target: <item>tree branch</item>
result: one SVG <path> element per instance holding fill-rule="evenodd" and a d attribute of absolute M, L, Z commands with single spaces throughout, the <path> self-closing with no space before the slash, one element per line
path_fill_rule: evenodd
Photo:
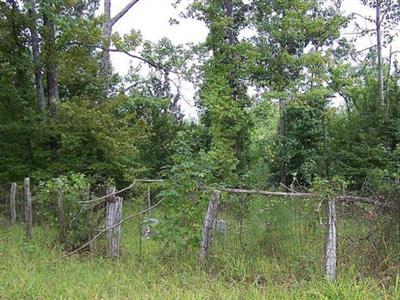
<path fill-rule="evenodd" d="M 90 48 L 94 48 L 106 51 L 118 53 L 122 53 L 130 57 L 141 61 L 149 65 L 150 66 L 163 71 L 176 74 L 178 75 L 182 75 L 180 72 L 173 70 L 170 68 L 149 60 L 145 58 L 135 54 L 133 54 L 128 51 L 121 49 L 113 48 L 107 49 L 107 48 L 100 45 L 90 45 L 75 41 L 75 42 L 68 43 L 67 45 L 71 46 L 75 45 Z"/>
<path fill-rule="evenodd" d="M 102 200 L 103 200 L 111 196 L 114 196 L 132 188 L 137 182 L 143 182 L 150 183 L 154 182 L 161 183 L 165 181 L 161 179 L 135 179 L 130 185 L 122 189 L 109 194 L 98 198 L 86 201 L 79 201 L 79 203 L 83 203 L 83 204 L 96 202 Z"/>
<path fill-rule="evenodd" d="M 232 193 L 245 194 L 251 194 L 274 197 L 279 197 L 302 198 L 317 198 L 322 196 L 318 193 L 313 193 L 291 192 L 276 192 L 257 190 L 251 190 L 231 188 L 217 188 L 205 186 L 203 187 L 207 189 L 218 190 L 224 192 Z M 393 207 L 386 203 L 382 203 L 370 198 L 348 195 L 331 196 L 339 201 L 348 202 L 354 202 L 363 203 L 385 207 Z"/>
<path fill-rule="evenodd" d="M 363 18 L 363 19 L 372 23 L 375 21 L 370 17 L 365 16 L 356 12 L 354 12 L 350 15 L 353 15 Z"/>
<path fill-rule="evenodd" d="M 113 26 L 136 4 L 140 0 L 131 0 L 121 11 L 110 20 L 111 24 L 111 26 Z"/>
<path fill-rule="evenodd" d="M 360 53 L 371 49 L 376 47 L 378 45 L 374 44 L 366 48 L 359 50 L 358 50 L 354 53 Z"/>

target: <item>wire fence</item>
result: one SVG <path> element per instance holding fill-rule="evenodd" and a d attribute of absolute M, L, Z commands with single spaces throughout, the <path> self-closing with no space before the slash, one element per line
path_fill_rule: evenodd
<path fill-rule="evenodd" d="M 213 225 L 213 242 L 210 251 L 210 260 L 216 262 L 230 258 L 252 261 L 255 269 L 267 267 L 260 262 L 259 258 L 268 258 L 278 273 L 285 273 L 304 278 L 308 278 L 323 268 L 326 254 L 326 237 L 328 220 L 326 210 L 326 201 L 321 201 L 321 197 L 313 197 L 307 198 L 305 194 L 297 198 L 289 197 L 271 192 L 256 194 L 252 191 L 245 193 L 235 194 L 231 190 L 223 192 L 218 207 L 218 215 Z M 395 208 L 400 194 L 397 189 L 390 194 L 382 195 L 375 194 L 373 198 L 346 196 L 339 196 L 336 204 L 338 273 L 349 265 L 356 265 L 358 274 L 381 274 L 384 278 L 388 273 L 397 271 L 400 260 L 394 253 L 399 253 L 400 227 L 398 220 L 400 213 Z M 136 180 L 127 187 L 112 193 L 107 192 L 107 185 L 92 186 L 83 193 L 79 193 L 79 199 L 74 198 L 74 202 L 79 209 L 69 211 L 67 216 L 68 232 L 72 235 L 83 228 L 85 234 L 76 238 L 75 243 L 65 250 L 71 255 L 83 250 L 94 250 L 98 246 L 103 247 L 104 243 L 97 238 L 133 219 L 137 220 L 138 230 L 131 233 L 138 237 L 140 252 L 143 240 L 152 238 L 158 223 L 163 217 L 163 212 L 152 215 L 151 211 L 162 204 L 163 198 L 155 198 L 161 189 L 150 185 L 162 180 Z M 123 196 L 132 213 L 105 228 L 104 219 L 109 199 L 117 194 Z M 43 210 L 57 212 L 57 195 L 54 194 L 47 204 L 33 202 L 34 222 L 39 223 L 44 219 Z M 0 188 L 0 210 L 1 222 L 7 225 L 11 184 L 2 184 Z M 16 200 L 17 221 L 24 221 L 24 206 L 23 187 L 20 183 L 17 187 Z M 32 192 L 34 200 L 40 191 L 34 187 Z M 69 199 L 65 193 L 65 200 Z M 90 231 L 86 226 L 90 224 Z M 139 181 L 145 184 L 138 185 Z"/>
<path fill-rule="evenodd" d="M 214 227 L 214 240 L 210 255 L 213 260 L 219 260 L 231 257 L 254 260 L 254 269 L 263 268 L 257 265 L 260 257 L 266 257 L 271 261 L 276 263 L 277 273 L 285 273 L 302 278 L 310 278 L 313 274 L 320 273 L 323 268 L 326 254 L 326 238 L 328 221 L 327 216 L 327 203 L 318 199 L 303 199 L 268 198 L 251 195 L 235 195 L 222 193 L 220 208 Z M 382 273 L 388 270 L 395 272 L 399 270 L 400 257 L 393 255 L 399 251 L 400 227 L 397 220 L 398 216 L 381 207 L 365 203 L 355 203 L 339 201 L 336 204 L 337 236 L 337 263 L 338 275 L 350 265 L 357 266 L 357 272 L 359 276 Z"/>

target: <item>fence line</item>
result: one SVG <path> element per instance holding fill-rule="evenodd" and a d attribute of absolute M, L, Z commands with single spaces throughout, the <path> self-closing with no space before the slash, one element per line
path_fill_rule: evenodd
<path fill-rule="evenodd" d="M 219 211 L 220 197 L 221 192 L 272 197 L 303 198 L 323 198 L 328 199 L 327 208 L 327 213 L 328 221 L 326 225 L 325 254 L 325 275 L 328 280 L 336 280 L 337 248 L 336 201 L 340 201 L 348 203 L 361 203 L 385 207 L 392 207 L 391 205 L 373 198 L 361 197 L 350 195 L 339 195 L 328 198 L 318 193 L 298 192 L 291 190 L 288 192 L 282 192 L 255 190 L 251 189 L 249 190 L 238 188 L 219 188 L 204 186 L 199 186 L 199 190 L 211 190 L 213 191 L 203 223 L 200 250 L 200 261 L 203 263 L 207 260 L 212 243 L 212 238 L 215 222 Z M 104 228 L 97 232 L 95 236 L 81 246 L 71 252 L 67 253 L 66 256 L 70 256 L 76 253 L 90 245 L 103 234 L 106 234 L 107 246 L 108 244 L 107 252 L 110 256 L 119 257 L 120 247 L 120 226 L 124 223 L 136 217 L 148 213 L 162 204 L 164 198 L 152 206 L 150 202 L 150 191 L 148 190 L 147 200 L 149 205 L 147 209 L 129 216 L 121 220 L 123 199 L 117 195 L 132 188 L 139 182 L 156 182 L 161 183 L 165 181 L 161 179 L 135 179 L 131 184 L 117 191 L 113 188 L 107 190 L 106 195 L 87 201 L 79 201 L 83 206 L 79 214 L 87 207 L 85 204 L 96 203 L 103 200 L 107 201 L 106 210 L 106 222 Z M 32 239 L 32 201 L 29 178 L 24 178 L 24 192 L 26 235 L 28 239 Z M 60 178 L 57 178 L 57 199 L 60 222 L 60 237 L 65 243 L 66 227 L 64 217 L 64 196 L 62 191 Z M 10 216 L 11 224 L 15 223 L 15 196 L 17 187 L 14 182 L 11 186 L 10 199 Z M 318 212 L 321 204 L 321 202 L 318 207 Z"/>
<path fill-rule="evenodd" d="M 204 264 L 208 258 L 212 243 L 212 239 L 214 227 L 218 214 L 220 201 L 220 192 L 251 195 L 250 194 L 271 197 L 310 198 L 318 198 L 323 196 L 317 193 L 283 192 L 274 192 L 258 190 L 250 190 L 234 188 L 219 188 L 219 189 L 205 186 L 204 188 L 213 190 L 213 191 L 203 222 L 199 258 L 200 262 Z M 388 206 L 386 203 L 382 203 L 369 198 L 346 195 L 340 195 L 338 196 L 334 196 L 328 199 L 327 208 L 327 215 L 328 221 L 326 228 L 324 269 L 326 279 L 332 281 L 336 280 L 337 250 L 337 223 L 336 208 L 335 201 L 354 202 L 359 202 L 373 205 Z"/>
<path fill-rule="evenodd" d="M 140 212 L 129 216 L 123 219 L 119 222 L 118 223 L 111 226 L 100 231 L 90 240 L 78 248 L 71 252 L 66 255 L 70 256 L 76 253 L 90 245 L 92 243 L 99 237 L 106 232 L 118 226 L 119 226 L 127 221 L 132 219 L 135 217 L 145 214 L 150 211 L 160 206 L 164 199 L 162 199 L 154 205 Z"/>

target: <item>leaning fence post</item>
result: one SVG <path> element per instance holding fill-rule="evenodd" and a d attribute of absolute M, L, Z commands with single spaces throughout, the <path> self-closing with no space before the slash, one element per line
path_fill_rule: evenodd
<path fill-rule="evenodd" d="M 217 191 L 213 191 L 203 223 L 201 243 L 200 252 L 200 262 L 204 263 L 208 256 L 212 241 L 212 232 L 214 225 L 216 219 L 218 214 L 218 208 L 220 200 L 220 191 L 215 190 Z"/>
<path fill-rule="evenodd" d="M 25 212 L 26 231 L 26 235 L 28 239 L 32 239 L 32 202 L 30 188 L 30 179 L 25 177 L 24 182 L 24 192 Z"/>
<path fill-rule="evenodd" d="M 115 196 L 115 187 L 111 187 L 107 189 L 107 195 L 111 195 L 107 197 L 106 210 L 106 220 L 105 220 L 107 248 L 107 255 L 115 257 L 119 257 L 120 251 L 120 225 L 115 226 L 120 223 L 122 215 L 122 208 L 123 198 Z"/>
<path fill-rule="evenodd" d="M 325 251 L 325 275 L 328 280 L 333 281 L 336 279 L 336 274 L 337 252 L 337 234 L 336 211 L 336 206 L 335 199 L 328 199 L 327 215 L 328 219 L 327 226 L 326 238 Z"/>
<path fill-rule="evenodd" d="M 10 198 L 10 225 L 14 225 L 16 221 L 16 195 L 17 185 L 16 183 L 12 183 L 11 185 Z"/>
<path fill-rule="evenodd" d="M 60 235 L 59 237 L 61 242 L 65 244 L 66 242 L 66 227 L 65 222 L 64 203 L 64 196 L 62 188 L 62 182 L 60 178 L 57 178 L 57 198 L 58 210 L 60 226 Z"/>

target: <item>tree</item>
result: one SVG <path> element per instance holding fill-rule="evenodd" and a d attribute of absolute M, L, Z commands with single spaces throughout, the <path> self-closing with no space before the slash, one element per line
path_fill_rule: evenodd
<path fill-rule="evenodd" d="M 105 82 L 104 89 L 104 95 L 107 95 L 109 90 L 110 80 L 112 73 L 112 68 L 110 56 L 110 51 L 109 51 L 111 43 L 112 29 L 115 24 L 137 3 L 140 1 L 138 0 L 129 0 L 128 4 L 119 12 L 113 17 L 111 17 L 111 0 L 104 0 L 104 18 L 105 18 L 103 26 L 103 40 L 104 38 L 103 46 L 101 62 L 101 75 Z"/>
<path fill-rule="evenodd" d="M 359 15 L 363 18 L 373 23 L 375 27 L 374 31 L 376 36 L 376 68 L 378 87 L 378 94 L 382 105 L 388 107 L 388 102 L 385 96 L 384 78 L 383 69 L 383 57 L 382 48 L 393 40 L 393 34 L 391 34 L 391 30 L 400 22 L 400 4 L 393 0 L 362 0 L 363 4 L 375 9 L 375 18 L 371 18 L 367 16 Z"/>
<path fill-rule="evenodd" d="M 201 119 L 209 129 L 210 141 L 208 155 L 212 164 L 211 168 L 215 180 L 222 182 L 236 182 L 239 176 L 245 174 L 248 166 L 247 153 L 246 149 L 249 141 L 249 131 L 250 125 L 246 110 L 250 103 L 247 93 L 246 79 L 247 53 L 250 47 L 247 43 L 239 41 L 239 33 L 245 26 L 245 14 L 248 7 L 241 1 L 213 1 L 204 2 L 194 1 L 189 14 L 204 22 L 210 31 L 203 49 L 211 54 L 203 67 L 202 83 L 199 93 L 200 98 L 198 104 L 202 108 Z"/>
<path fill-rule="evenodd" d="M 59 78 L 57 60 L 58 53 L 56 47 L 56 35 L 55 22 L 56 16 L 58 12 L 58 8 L 53 1 L 43 0 L 41 3 L 41 11 L 43 18 L 43 35 L 45 58 L 45 62 L 47 81 L 47 88 L 49 108 L 51 114 L 54 115 L 56 111 L 59 100 Z"/>
<path fill-rule="evenodd" d="M 43 120 L 46 113 L 46 103 L 43 84 L 43 72 L 41 55 L 40 46 L 39 36 L 37 26 L 37 22 L 38 18 L 37 13 L 36 2 L 35 0 L 31 0 L 27 3 L 28 7 L 28 10 L 30 18 L 30 28 L 31 42 L 33 61 L 35 72 L 35 84 L 37 96 L 38 105 L 42 115 Z"/>
<path fill-rule="evenodd" d="M 317 145 L 307 145 L 307 139 L 300 143 L 303 138 L 294 136 L 289 131 L 295 128 L 291 122 L 300 122 L 302 117 L 312 123 L 306 126 L 322 125 L 323 113 L 324 109 L 320 110 L 321 100 L 326 109 L 329 93 L 323 89 L 324 81 L 328 80 L 323 76 L 330 54 L 323 48 L 331 45 L 339 36 L 339 29 L 346 24 L 347 20 L 336 13 L 336 9 L 332 7 L 325 8 L 314 1 L 271 1 L 267 2 L 254 0 L 252 4 L 253 10 L 251 16 L 252 24 L 256 29 L 258 34 L 253 38 L 257 50 L 256 63 L 252 72 L 252 78 L 255 85 L 271 96 L 267 99 L 277 100 L 279 107 L 279 115 L 277 156 L 279 180 L 285 183 L 290 183 L 295 173 L 301 177 L 299 168 L 310 155 L 299 155 L 298 162 L 293 165 L 293 159 L 297 156 L 296 151 L 304 141 L 307 150 Z M 293 103 L 292 109 L 303 103 L 305 111 L 317 107 L 316 111 L 302 116 L 295 114 L 296 118 L 289 119 L 288 112 L 290 104 Z M 290 144 L 295 148 L 290 152 Z"/>
<path fill-rule="evenodd" d="M 17 1 L 12 0 L 8 0 L 0 3 L 0 26 L 2 29 L 0 32 L 0 87 L 0 164 L 1 168 L 0 173 L 0 181 L 5 182 L 21 179 L 22 174 L 28 174 L 32 161 L 32 140 L 31 133 L 36 123 L 38 107 L 33 86 L 33 68 L 28 41 L 29 37 L 27 34 L 30 23 Z"/>

